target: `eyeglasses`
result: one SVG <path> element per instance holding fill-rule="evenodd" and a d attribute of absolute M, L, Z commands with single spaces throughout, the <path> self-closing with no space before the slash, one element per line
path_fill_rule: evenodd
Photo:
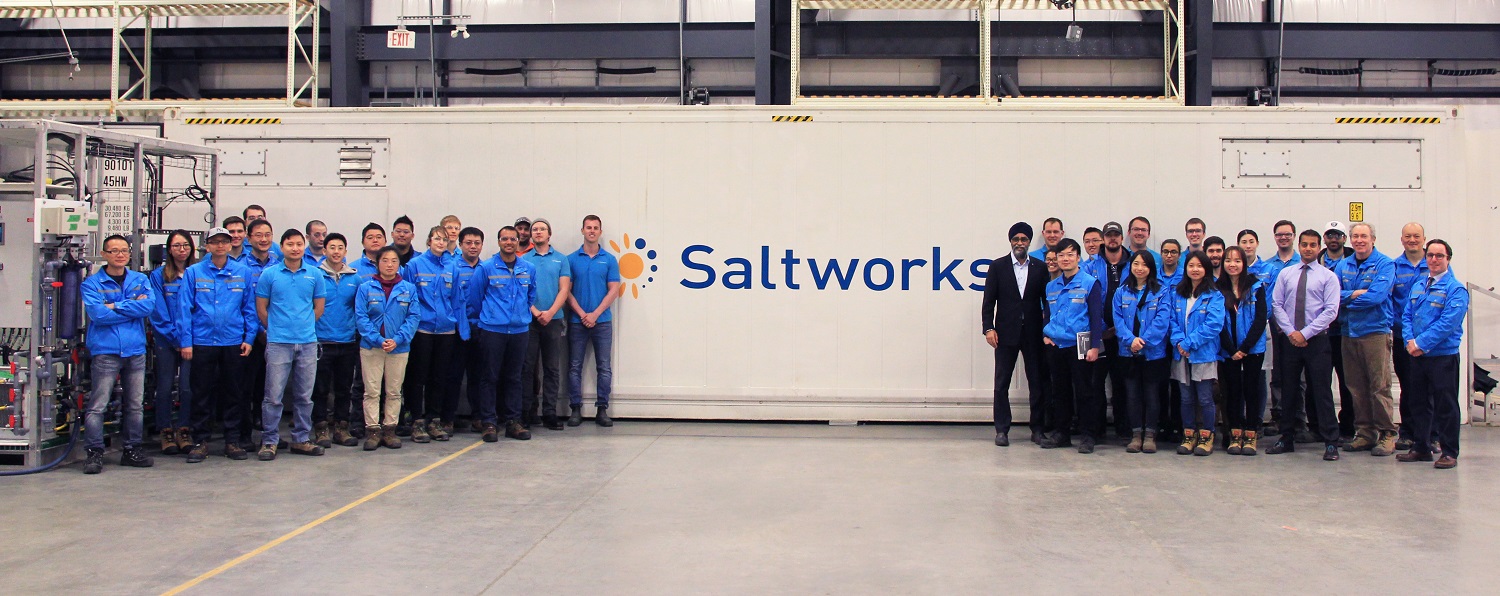
<path fill-rule="evenodd" d="M 103 253 L 113 255 L 123 255 L 131 253 L 130 249 L 109 249 L 103 251 Z"/>
<path fill-rule="evenodd" d="M 1428 252 L 1425 256 L 1429 259 L 1447 259 L 1448 255 L 1441 253 L 1434 253 Z"/>
<path fill-rule="evenodd" d="M 1160 254 L 1167 255 L 1174 255 L 1179 254 L 1182 252 L 1179 250 L 1162 250 Z"/>
<path fill-rule="evenodd" d="M 1147 228 L 1135 227 L 1130 228 L 1131 233 L 1132 232 L 1148 232 L 1151 231 Z"/>
<path fill-rule="evenodd" d="M 1295 235 L 1292 233 L 1276 233 L 1273 235 L 1277 238 L 1290 238 Z"/>
<path fill-rule="evenodd" d="M 192 244 L 182 243 L 174 243 L 169 246 L 173 249 L 188 248 L 192 248 Z"/>

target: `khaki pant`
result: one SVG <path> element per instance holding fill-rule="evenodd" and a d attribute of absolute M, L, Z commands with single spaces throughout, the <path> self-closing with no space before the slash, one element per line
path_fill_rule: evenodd
<path fill-rule="evenodd" d="M 1376 441 L 1381 433 L 1397 432 L 1393 421 L 1393 404 L 1390 375 L 1391 337 L 1390 333 L 1376 333 L 1357 338 L 1343 337 L 1343 362 L 1346 378 L 1346 383 L 1353 398 L 1356 435 Z"/>
<path fill-rule="evenodd" d="M 363 407 L 366 427 L 379 425 L 394 426 L 398 423 L 403 399 L 402 389 L 409 353 L 394 354 L 385 352 L 380 349 L 368 349 L 360 348 L 360 354 L 364 387 Z M 384 416 L 381 415 L 381 396 L 382 378 L 384 382 Z"/>

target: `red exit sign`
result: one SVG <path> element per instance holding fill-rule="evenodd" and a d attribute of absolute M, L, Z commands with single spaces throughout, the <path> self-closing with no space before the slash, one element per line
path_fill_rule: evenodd
<path fill-rule="evenodd" d="M 415 45 L 415 36 L 413 31 L 401 29 L 388 31 L 387 36 L 387 44 L 388 48 L 410 49 L 414 49 Z"/>

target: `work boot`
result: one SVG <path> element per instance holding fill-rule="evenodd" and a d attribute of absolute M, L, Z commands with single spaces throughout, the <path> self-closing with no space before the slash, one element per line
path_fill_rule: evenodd
<path fill-rule="evenodd" d="M 103 449 L 89 448 L 87 451 L 87 458 L 83 470 L 85 474 L 98 474 L 102 472 L 104 467 L 103 458 Z"/>
<path fill-rule="evenodd" d="M 235 442 L 226 441 L 224 451 L 224 455 L 229 459 L 237 461 L 248 460 L 248 451 Z"/>
<path fill-rule="evenodd" d="M 185 454 L 195 445 L 192 439 L 192 428 L 184 426 L 178 429 L 177 438 L 178 453 Z"/>
<path fill-rule="evenodd" d="M 366 435 L 366 426 L 357 426 L 350 422 L 349 430 L 350 436 L 357 440 L 362 442 Z"/>
<path fill-rule="evenodd" d="M 402 437 L 407 437 L 411 435 L 412 429 L 411 422 L 403 417 L 402 417 L 394 428 L 395 436 Z"/>
<path fill-rule="evenodd" d="M 1357 433 L 1353 440 L 1346 444 L 1344 450 L 1349 452 L 1368 451 L 1372 450 L 1376 444 L 1374 440 L 1361 433 Z"/>
<path fill-rule="evenodd" d="M 484 428 L 484 423 L 478 418 L 474 418 L 471 422 L 470 427 L 470 431 L 476 433 L 483 433 L 485 429 Z"/>
<path fill-rule="evenodd" d="M 1148 430 L 1143 433 L 1141 448 L 1141 452 L 1149 454 L 1157 452 L 1156 433 Z"/>
<path fill-rule="evenodd" d="M 608 416 L 607 410 L 607 406 L 598 406 L 596 409 L 595 421 L 598 426 L 605 427 L 612 427 L 614 423 L 612 419 Z"/>
<path fill-rule="evenodd" d="M 495 424 L 489 423 L 482 423 L 482 440 L 485 442 L 498 442 L 498 429 Z"/>
<path fill-rule="evenodd" d="M 1177 454 L 1182 455 L 1188 455 L 1192 454 L 1197 444 L 1198 438 L 1197 431 L 1193 429 L 1184 429 L 1182 441 L 1177 450 Z"/>
<path fill-rule="evenodd" d="M 181 452 L 177 442 L 176 432 L 176 428 L 166 428 L 160 430 L 160 435 L 161 453 L 164 455 L 176 455 Z"/>
<path fill-rule="evenodd" d="M 506 423 L 505 437 L 519 440 L 530 440 L 531 434 L 519 421 L 511 420 Z"/>
<path fill-rule="evenodd" d="M 259 450 L 257 456 L 260 461 L 272 461 L 276 459 L 278 444 L 264 444 Z"/>
<path fill-rule="evenodd" d="M 146 456 L 140 447 L 134 448 L 126 448 L 122 453 L 120 461 L 120 465 L 128 467 L 134 467 L 145 468 L 152 467 L 154 463 L 152 458 Z"/>
<path fill-rule="evenodd" d="M 1212 430 L 1199 430 L 1200 438 L 1196 446 L 1193 450 L 1193 455 L 1198 456 L 1208 456 L 1212 454 L 1214 446 L 1214 434 Z"/>
<path fill-rule="evenodd" d="M 542 420 L 543 424 L 547 429 L 560 431 L 565 429 L 563 422 L 554 414 L 543 415 Z"/>
<path fill-rule="evenodd" d="M 377 425 L 372 425 L 365 428 L 365 435 L 363 445 L 363 450 L 368 451 L 374 450 L 380 446 L 382 434 L 383 435 L 381 427 Z"/>
<path fill-rule="evenodd" d="M 354 446 L 358 444 L 358 440 L 353 437 L 350 433 L 350 427 L 348 421 L 339 421 L 335 424 L 331 442 L 334 444 L 345 446 Z"/>
<path fill-rule="evenodd" d="M 392 427 L 383 427 L 382 434 L 380 441 L 380 445 L 389 449 L 400 449 L 402 445 L 400 438 L 398 438 L 396 428 Z"/>
<path fill-rule="evenodd" d="M 1394 447 L 1398 450 L 1403 451 L 1413 450 L 1414 446 L 1414 441 L 1409 438 L 1398 438 Z"/>
<path fill-rule="evenodd" d="M 186 463 L 199 463 L 205 460 L 207 456 L 207 448 L 205 443 L 195 443 L 186 454 Z"/>
<path fill-rule="evenodd" d="M 415 443 L 429 443 L 431 438 L 427 431 L 427 422 L 423 419 L 416 419 L 412 422 L 410 436 L 411 440 Z"/>
<path fill-rule="evenodd" d="M 325 421 L 315 423 L 314 430 L 314 442 L 321 448 L 328 448 L 332 446 L 333 442 L 331 436 L 329 423 Z"/>
<path fill-rule="evenodd" d="M 1141 431 L 1133 431 L 1131 440 L 1126 446 L 1127 453 L 1140 453 L 1143 445 L 1143 437 L 1144 433 Z"/>
<path fill-rule="evenodd" d="M 439 419 L 432 419 L 427 425 L 426 430 L 431 439 L 435 441 L 445 442 L 450 440 L 450 436 Z"/>
<path fill-rule="evenodd" d="M 1231 429 L 1229 446 L 1228 444 L 1226 451 L 1229 455 L 1239 455 L 1242 449 L 1243 433 L 1242 429 Z"/>
<path fill-rule="evenodd" d="M 582 421 L 582 410 L 581 405 L 577 405 L 573 406 L 570 406 L 570 415 L 567 421 L 567 426 L 576 427 L 580 425 Z"/>
<path fill-rule="evenodd" d="M 323 447 L 313 442 L 301 442 L 291 444 L 289 448 L 290 452 L 294 454 L 313 456 L 319 456 L 324 455 L 324 451 Z"/>
<path fill-rule="evenodd" d="M 1257 431 L 1245 431 L 1239 455 L 1249 456 L 1253 456 L 1257 455 L 1258 446 L 1257 443 Z"/>
<path fill-rule="evenodd" d="M 1379 439 L 1376 444 L 1371 450 L 1371 455 L 1380 457 L 1389 456 L 1395 453 L 1396 433 L 1386 431 L 1380 434 Z"/>

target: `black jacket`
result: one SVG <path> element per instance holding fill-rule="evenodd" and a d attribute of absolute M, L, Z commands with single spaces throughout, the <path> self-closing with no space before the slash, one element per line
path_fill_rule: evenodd
<path fill-rule="evenodd" d="M 1019 294 L 1013 270 L 1013 255 L 1008 255 L 990 262 L 983 295 L 982 316 L 982 332 L 996 329 L 999 344 L 1005 346 L 1018 346 L 1024 342 L 1040 344 L 1044 324 L 1042 306 L 1045 300 L 1046 287 L 1050 279 L 1045 262 L 1028 256 L 1029 270 L 1024 295 Z"/>

